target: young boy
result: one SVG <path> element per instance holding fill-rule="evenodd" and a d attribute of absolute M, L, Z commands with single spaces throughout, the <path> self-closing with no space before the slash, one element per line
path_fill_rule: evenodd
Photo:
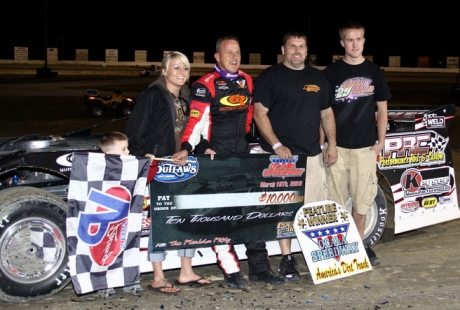
<path fill-rule="evenodd" d="M 116 131 L 109 131 L 101 136 L 99 142 L 99 146 L 102 151 L 106 154 L 123 155 L 129 155 L 128 142 L 128 137 L 124 133 Z M 142 295 L 144 291 L 142 287 L 138 284 L 134 285 L 123 287 L 124 293 L 129 293 L 133 295 L 138 296 Z M 104 290 L 100 290 L 99 293 L 103 298 L 108 298 L 118 296 L 114 288 L 109 288 Z M 149 168 L 148 180 L 151 180 L 156 172 L 156 169 Z"/>

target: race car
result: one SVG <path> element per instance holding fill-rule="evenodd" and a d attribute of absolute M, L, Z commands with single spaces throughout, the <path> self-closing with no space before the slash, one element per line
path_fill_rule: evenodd
<path fill-rule="evenodd" d="M 99 135 L 93 133 L 94 127 L 66 134 L 43 136 L 33 134 L 17 137 L 0 137 L 0 258 L 0 300 L 12 302 L 23 302 L 43 299 L 57 293 L 70 283 L 68 248 L 66 233 L 67 201 L 72 163 L 72 153 L 77 152 L 100 152 L 98 145 Z M 376 160 L 379 188 L 376 198 L 367 214 L 363 244 L 371 248 L 382 238 L 389 216 L 390 207 L 394 209 L 395 234 L 460 218 L 455 177 L 448 128 L 456 114 L 456 105 L 447 105 L 439 107 L 393 108 L 389 110 L 389 121 L 384 149 Z M 202 180 L 193 190 L 205 191 L 210 195 L 219 188 L 226 191 L 252 194 L 252 188 L 261 188 L 262 178 L 250 176 L 246 171 L 237 171 L 229 164 L 230 172 L 216 181 L 209 182 Z M 210 247 L 202 247 L 193 262 L 195 266 L 215 263 L 216 257 Z M 144 215 L 140 251 L 146 252 L 151 220 L 151 211 L 147 208 Z M 164 270 L 180 268 L 180 258 L 173 254 L 174 250 L 166 250 L 171 253 L 163 265 Z M 280 249 L 277 240 L 266 241 L 269 255 L 280 255 Z M 152 272 L 152 265 L 143 253 L 140 265 L 140 272 Z M 241 260 L 246 258 L 244 244 L 237 244 L 235 248 Z M 292 253 L 301 252 L 298 243 L 293 238 Z M 351 209 L 351 202 L 347 201 L 347 209 Z"/>

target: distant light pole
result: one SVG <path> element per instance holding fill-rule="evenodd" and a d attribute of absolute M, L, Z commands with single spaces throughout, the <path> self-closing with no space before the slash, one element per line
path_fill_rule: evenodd
<path fill-rule="evenodd" d="M 310 64 L 310 60 L 311 48 L 312 44 L 311 46 L 311 4 L 312 0 L 309 0 L 308 3 L 309 6 L 308 11 L 308 27 L 307 34 L 308 42 L 307 46 L 308 48 L 307 59 L 307 63 Z"/>
<path fill-rule="evenodd" d="M 45 0 L 45 10 L 44 14 L 45 22 L 44 46 L 44 67 L 38 68 L 37 71 L 36 78 L 50 78 L 57 75 L 57 72 L 53 72 L 48 68 L 47 53 L 48 38 L 47 33 L 47 0 Z"/>
<path fill-rule="evenodd" d="M 62 32 L 62 36 L 60 42 L 61 40 L 61 60 L 64 60 L 64 39 L 65 31 L 65 27 L 63 26 Z"/>
<path fill-rule="evenodd" d="M 47 0 L 45 0 L 45 10 L 44 14 L 45 22 L 44 44 L 44 50 L 45 66 L 43 67 L 47 68 L 47 40 L 48 42 L 47 35 Z"/>

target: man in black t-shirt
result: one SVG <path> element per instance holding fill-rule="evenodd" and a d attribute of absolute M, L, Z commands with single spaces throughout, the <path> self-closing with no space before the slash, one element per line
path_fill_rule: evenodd
<path fill-rule="evenodd" d="M 345 53 L 344 57 L 328 66 L 324 71 L 324 73 L 335 93 L 335 102 L 333 106 L 337 129 L 337 144 L 338 158 L 337 163 L 326 170 L 328 187 L 331 200 L 337 201 L 344 206 L 349 195 L 353 204 L 352 209 L 352 216 L 362 239 L 363 239 L 367 212 L 373 203 L 377 193 L 378 184 L 376 172 L 376 159 L 384 146 L 388 118 L 387 113 L 387 102 L 391 96 L 383 71 L 375 64 L 363 57 L 364 39 L 365 28 L 360 24 L 355 22 L 348 22 L 341 27 L 339 31 L 341 45 L 344 47 Z M 372 266 L 380 265 L 380 261 L 370 248 L 365 248 Z M 375 121 L 375 104 L 377 104 L 377 131 Z"/>
<path fill-rule="evenodd" d="M 307 154 L 304 203 L 318 201 L 326 199 L 325 176 L 324 166 L 334 164 L 337 158 L 337 151 L 335 147 L 335 124 L 333 112 L 330 105 L 334 103 L 331 89 L 322 72 L 305 64 L 307 53 L 307 36 L 301 32 L 293 31 L 286 34 L 283 38 L 281 50 L 285 58 L 283 62 L 265 69 L 259 76 L 256 82 L 254 97 L 254 120 L 261 135 L 259 152 L 274 153 L 282 159 L 291 159 L 294 154 Z M 291 239 L 278 239 L 283 257 L 279 267 L 279 274 L 290 280 L 299 279 L 300 275 L 296 269 L 294 259 L 291 255 Z M 320 142 L 320 124 L 322 125 L 329 141 L 329 147 L 325 152 L 324 159 L 321 153 Z"/>

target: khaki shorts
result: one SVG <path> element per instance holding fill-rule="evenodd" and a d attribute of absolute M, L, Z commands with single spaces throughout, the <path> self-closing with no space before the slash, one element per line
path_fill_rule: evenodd
<path fill-rule="evenodd" d="M 328 198 L 326 183 L 326 174 L 325 167 L 322 154 L 321 153 L 316 156 L 311 157 L 307 157 L 305 183 L 304 204 L 311 202 L 319 201 L 324 200 Z M 262 148 L 258 148 L 258 153 L 263 153 L 265 154 L 270 153 L 265 151 Z"/>
<path fill-rule="evenodd" d="M 378 182 L 376 174 L 376 153 L 368 147 L 357 149 L 349 149 L 337 147 L 338 153 L 338 159 L 336 163 L 330 167 L 326 168 L 327 184 L 329 195 L 329 199 L 335 201 L 344 206 L 349 195 L 351 198 L 352 204 L 358 214 L 365 215 L 372 204 L 377 194 Z"/>

